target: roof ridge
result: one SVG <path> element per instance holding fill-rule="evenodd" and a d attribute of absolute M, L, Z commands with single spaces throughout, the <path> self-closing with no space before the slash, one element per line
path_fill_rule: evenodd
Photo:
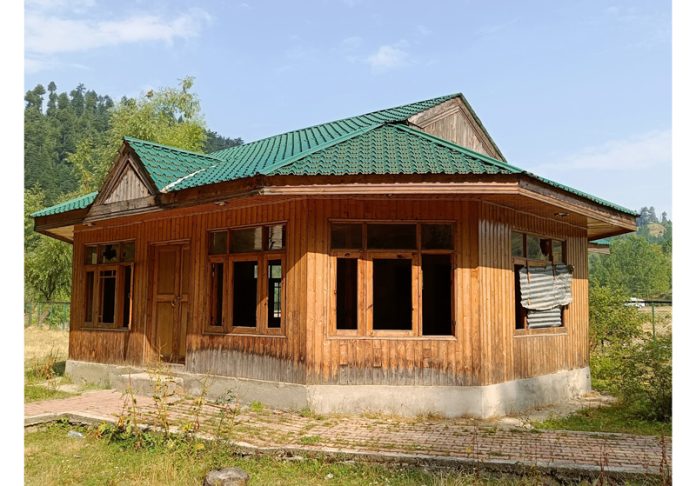
<path fill-rule="evenodd" d="M 460 145 L 428 133 L 418 129 L 416 129 L 404 124 L 393 124 L 396 128 L 413 133 L 424 138 L 429 139 L 442 145 L 466 154 L 480 158 L 487 162 L 504 169 L 509 170 L 514 173 L 516 172 L 520 173 L 524 172 L 524 170 L 502 161 Z"/>
<path fill-rule="evenodd" d="M 235 152 L 239 148 L 262 142 L 269 139 L 284 135 L 288 135 L 294 133 L 312 129 L 331 124 L 349 120 L 356 118 L 369 116 L 378 113 L 402 108 L 408 106 L 421 103 L 427 103 L 442 98 L 443 102 L 456 97 L 463 97 L 462 93 L 460 92 L 446 95 L 438 96 L 431 98 L 386 108 L 371 111 L 366 113 L 345 117 L 316 124 L 268 136 L 260 139 L 254 140 L 244 144 L 215 151 L 210 153 L 209 155 L 215 154 L 227 151 L 231 153 Z"/>
<path fill-rule="evenodd" d="M 129 136 L 122 136 L 123 140 L 129 143 L 133 141 L 133 142 L 142 143 L 165 149 L 180 152 L 186 153 L 202 157 L 211 158 L 219 162 L 223 162 L 224 160 L 212 155 L 212 153 L 198 152 L 193 151 L 159 143 L 141 139 L 135 137 Z"/>
<path fill-rule="evenodd" d="M 263 175 L 267 175 L 276 170 L 286 166 L 309 155 L 349 140 L 380 127 L 387 125 L 385 121 L 384 123 L 376 123 L 360 128 L 341 136 L 296 154 L 295 155 L 279 161 L 258 172 Z"/>

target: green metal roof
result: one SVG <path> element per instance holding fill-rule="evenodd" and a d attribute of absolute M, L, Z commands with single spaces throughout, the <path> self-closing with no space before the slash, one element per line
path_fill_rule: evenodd
<path fill-rule="evenodd" d="M 321 175 L 402 174 L 522 174 L 607 207 L 632 215 L 636 212 L 564 185 L 522 170 L 509 164 L 407 126 L 406 122 L 411 116 L 462 95 L 453 94 L 297 130 L 207 154 L 192 152 L 124 136 L 124 141 L 135 151 L 160 192 L 171 192 L 259 175 Z M 93 202 L 96 192 L 37 212 L 33 216 L 43 216 L 86 207 Z"/>
<path fill-rule="evenodd" d="M 78 209 L 83 209 L 91 205 L 98 193 L 96 192 L 91 192 L 91 193 L 71 199 L 36 212 L 32 213 L 32 217 L 48 216 Z"/>

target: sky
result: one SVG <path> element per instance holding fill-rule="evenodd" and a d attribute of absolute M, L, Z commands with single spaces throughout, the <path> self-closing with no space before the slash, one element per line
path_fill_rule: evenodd
<path fill-rule="evenodd" d="M 308 0 L 303 2 L 214 0 L 194 2 L 150 0 L 27 0 L 25 10 L 25 89 L 54 81 L 60 91 L 73 89 L 78 83 L 117 100 L 123 95 L 137 96 L 153 88 L 176 85 L 184 76 L 193 76 L 207 126 L 223 135 L 251 141 L 293 129 L 451 93 L 464 93 L 509 163 L 633 209 L 648 205 L 672 215 L 672 181 L 671 126 L 672 85 L 671 6 L 670 1 L 429 1 Z"/>

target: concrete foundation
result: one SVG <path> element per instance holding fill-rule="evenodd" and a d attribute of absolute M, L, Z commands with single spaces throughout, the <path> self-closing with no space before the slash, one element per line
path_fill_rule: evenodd
<path fill-rule="evenodd" d="M 413 416 L 423 414 L 436 414 L 446 417 L 463 417 L 488 418 L 520 413 L 533 408 L 562 402 L 590 391 L 591 385 L 589 368 L 567 370 L 531 378 L 484 386 L 311 385 L 256 380 L 215 375 L 205 375 L 188 373 L 173 366 L 170 371 L 175 378 L 171 381 L 182 388 L 185 393 L 198 394 L 207 388 L 207 396 L 212 399 L 229 396 L 234 396 L 243 403 L 259 401 L 273 408 L 298 410 L 308 408 L 318 413 L 358 413 L 371 412 Z M 68 360 L 66 364 L 66 374 L 76 382 L 96 383 L 122 389 L 130 385 L 138 393 L 150 393 L 153 382 L 152 377 L 139 368 Z"/>

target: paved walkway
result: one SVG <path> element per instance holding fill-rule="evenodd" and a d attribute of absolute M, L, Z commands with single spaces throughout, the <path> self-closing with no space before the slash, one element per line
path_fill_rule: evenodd
<path fill-rule="evenodd" d="M 662 468 L 671 468 L 672 453 L 671 438 L 665 438 L 663 445 L 659 437 L 565 431 L 532 431 L 516 428 L 473 426 L 465 420 L 439 419 L 435 420 L 371 417 L 318 416 L 313 414 L 244 407 L 207 402 L 198 410 L 193 400 L 179 400 L 168 405 L 167 419 L 170 425 L 200 424 L 200 433 L 224 436 L 238 444 L 254 448 L 320 452 L 358 454 L 395 460 L 408 457 L 427 460 L 498 465 L 520 464 L 553 469 L 597 471 L 601 469 L 618 473 L 659 474 Z M 94 419 L 113 420 L 123 412 L 124 397 L 119 391 L 101 390 L 85 393 L 77 397 L 25 404 L 25 419 L 27 423 L 36 421 L 47 414 L 69 414 L 82 415 Z M 141 422 L 158 425 L 153 399 L 138 396 L 137 401 Z"/>

